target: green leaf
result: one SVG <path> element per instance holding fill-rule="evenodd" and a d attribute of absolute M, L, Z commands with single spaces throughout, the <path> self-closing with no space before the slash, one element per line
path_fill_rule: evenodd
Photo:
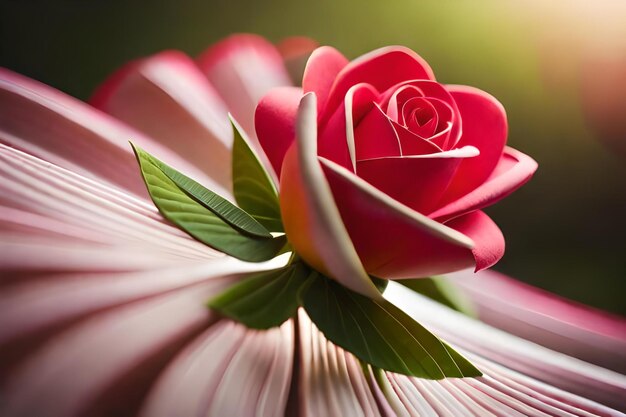
<path fill-rule="evenodd" d="M 456 352 L 405 313 L 386 300 L 375 301 L 349 290 L 332 280 L 317 274 L 302 293 L 304 307 L 311 319 L 330 341 L 340 346 L 371 365 L 389 371 L 429 379 L 441 379 L 447 377 L 469 377 L 482 376 L 481 372 Z"/>
<path fill-rule="evenodd" d="M 296 263 L 287 267 L 276 270 L 268 271 L 253 275 L 234 285 L 210 301 L 208 305 L 222 314 L 240 322 L 251 328 L 260 329 L 265 329 L 281 325 L 285 321 L 294 315 L 299 305 L 299 292 L 306 286 L 307 278 L 312 271 L 301 263 Z"/>
<path fill-rule="evenodd" d="M 372 281 L 376 287 L 380 292 L 380 293 L 384 293 L 384 292 L 388 285 L 389 281 L 386 279 L 378 278 L 370 275 L 370 277 Z"/>
<path fill-rule="evenodd" d="M 444 346 L 452 358 L 456 363 L 461 371 L 464 375 L 481 376 L 482 374 L 471 362 L 456 351 L 446 343 L 442 341 Z M 477 371 L 480 375 L 471 375 L 476 373 Z"/>
<path fill-rule="evenodd" d="M 395 281 L 419 293 L 451 308 L 472 317 L 476 317 L 476 313 L 470 300 L 462 293 L 458 289 L 450 280 L 443 277 L 433 277 L 429 278 L 425 278 L 401 280 Z"/>
<path fill-rule="evenodd" d="M 272 237 L 271 233 L 262 225 L 247 213 L 227 200 L 215 193 L 207 189 L 195 181 L 155 158 L 151 156 L 152 162 L 171 180 L 182 190 L 198 202 L 235 228 L 252 235 L 270 238 Z"/>
<path fill-rule="evenodd" d="M 193 194 L 187 192 L 163 171 L 177 172 L 138 147 L 133 145 L 134 151 L 141 168 L 141 172 L 153 202 L 164 216 L 196 239 L 220 251 L 245 261 L 258 262 L 269 260 L 276 256 L 286 244 L 286 239 L 284 235 L 277 237 L 258 236 L 251 233 L 242 233 L 242 229 L 233 227 L 232 222 L 236 221 L 241 225 L 241 219 L 233 219 L 229 222 L 197 200 Z M 220 206 L 219 210 L 222 214 L 226 213 L 225 206 Z M 180 174 L 176 181 L 184 181 L 185 177 Z M 193 192 L 200 195 L 196 188 Z"/>
<path fill-rule="evenodd" d="M 247 140 L 245 139 L 241 130 L 231 118 L 234 135 L 232 168 L 233 192 L 238 205 L 268 229 L 273 232 L 284 232 L 281 219 L 280 208 L 277 191 L 272 180 Z"/>

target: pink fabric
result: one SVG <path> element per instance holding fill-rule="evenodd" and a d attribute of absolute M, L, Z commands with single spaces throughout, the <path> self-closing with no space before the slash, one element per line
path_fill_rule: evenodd
<path fill-rule="evenodd" d="M 120 69 L 102 84 L 91 99 L 92 105 L 123 121 L 150 136 L 200 169 L 218 180 L 226 187 L 230 187 L 230 149 L 232 141 L 232 131 L 227 118 L 227 109 L 221 98 L 210 84 L 191 58 L 180 52 L 174 51 L 166 51 L 147 58 L 130 63 Z"/>
<path fill-rule="evenodd" d="M 281 40 L 276 46 L 284 61 L 284 64 L 289 74 L 294 85 L 301 86 L 302 84 L 303 73 L 310 55 L 319 47 L 319 43 L 311 38 L 300 36 L 293 36 Z"/>
<path fill-rule="evenodd" d="M 238 34 L 227 38 L 210 47 L 198 57 L 197 64 L 220 95 L 235 118 L 252 138 L 256 137 L 254 127 L 254 111 L 259 100 L 272 88 L 291 85 L 291 80 L 283 64 L 283 59 L 275 47 L 262 37 L 250 34 Z"/>
<path fill-rule="evenodd" d="M 146 189 L 137 167 L 134 155 L 128 142 L 131 140 L 171 165 L 209 186 L 228 194 L 219 183 L 178 155 L 151 138 L 92 107 L 55 89 L 7 70 L 0 68 L 0 142 L 91 178 L 105 182 L 147 199 Z"/>
<path fill-rule="evenodd" d="M 623 318 L 560 297 L 544 290 L 521 282 L 494 271 L 485 271 L 472 276 L 467 272 L 456 273 L 449 276 L 468 298 L 476 311 L 481 321 L 515 335 L 572 356 L 622 373 L 626 373 L 626 322 Z"/>

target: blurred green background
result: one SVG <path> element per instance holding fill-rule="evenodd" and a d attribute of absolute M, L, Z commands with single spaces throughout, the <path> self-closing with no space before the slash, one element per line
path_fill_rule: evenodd
<path fill-rule="evenodd" d="M 233 32 L 255 32 L 275 41 L 291 35 L 306 35 L 338 48 L 351 58 L 383 45 L 402 44 L 412 48 L 428 60 L 441 82 L 478 86 L 499 98 L 507 109 L 510 125 L 509 144 L 535 157 L 541 168 L 529 185 L 487 211 L 501 227 L 507 239 L 507 254 L 495 269 L 573 299 L 626 315 L 626 170 L 626 1 L 440 1 L 400 0 L 381 1 L 291 0 L 263 2 L 258 0 L 172 1 L 1 1 L 0 6 L 0 64 L 56 87 L 85 100 L 106 75 L 128 60 L 174 47 L 195 56 L 212 43 Z"/>

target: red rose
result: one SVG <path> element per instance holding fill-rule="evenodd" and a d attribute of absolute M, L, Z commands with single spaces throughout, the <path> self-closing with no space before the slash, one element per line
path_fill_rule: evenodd
<path fill-rule="evenodd" d="M 412 51 L 402 47 L 390 47 L 379 49 L 350 62 L 334 48 L 322 47 L 314 51 L 306 65 L 301 88 L 285 87 L 273 90 L 262 99 L 256 110 L 255 125 L 258 138 L 280 179 L 281 208 L 286 232 L 294 248 L 308 263 L 355 290 L 372 295 L 372 285 L 365 273 L 388 279 L 421 277 L 450 272 L 474 266 L 477 271 L 492 266 L 503 256 L 504 240 L 499 228 L 481 209 L 508 195 L 531 177 L 537 166 L 531 158 L 506 146 L 507 124 L 504 108 L 495 98 L 478 89 L 438 83 L 427 63 Z M 298 127 L 296 122 L 298 107 L 303 95 L 310 92 L 316 95 L 304 99 Z M 311 107 L 316 100 L 316 111 Z"/>

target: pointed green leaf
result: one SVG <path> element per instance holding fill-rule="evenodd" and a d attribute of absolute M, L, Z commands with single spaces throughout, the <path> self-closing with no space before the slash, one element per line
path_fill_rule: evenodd
<path fill-rule="evenodd" d="M 433 277 L 426 278 L 399 280 L 397 282 L 419 293 L 451 308 L 471 317 L 476 317 L 476 313 L 470 300 L 460 292 L 454 283 L 444 277 Z"/>
<path fill-rule="evenodd" d="M 234 134 L 232 170 L 233 186 L 234 195 L 238 205 L 272 232 L 284 232 L 281 219 L 279 202 L 276 188 L 270 176 L 263 166 L 258 157 L 244 136 L 243 132 L 231 118 Z"/>
<path fill-rule="evenodd" d="M 353 292 L 333 281 L 318 274 L 302 294 L 304 307 L 311 319 L 329 340 L 347 350 L 371 365 L 389 371 L 429 379 L 441 379 L 447 377 L 470 377 L 482 375 L 480 371 L 405 313 L 386 300 L 376 301 Z"/>
<path fill-rule="evenodd" d="M 192 179 L 188 177 L 154 157 L 141 150 L 145 154 L 149 155 L 151 162 L 155 165 L 179 188 L 202 205 L 217 215 L 223 220 L 235 228 L 252 235 L 264 237 L 268 238 L 272 237 L 268 230 L 247 213 L 227 200 L 215 193 L 207 189 Z"/>
<path fill-rule="evenodd" d="M 446 349 L 461 371 L 464 375 L 481 376 L 482 374 L 469 360 L 464 357 L 458 352 L 456 351 L 446 343 L 442 341 L 443 344 Z M 480 375 L 472 375 L 478 372 Z"/>
<path fill-rule="evenodd" d="M 285 321 L 294 316 L 299 305 L 299 293 L 306 283 L 311 270 L 300 263 L 296 263 L 284 268 L 255 274 L 234 285 L 208 303 L 209 306 L 222 314 L 240 322 L 251 328 L 260 329 L 265 329 L 281 325 Z"/>
<path fill-rule="evenodd" d="M 164 216 L 196 239 L 220 251 L 245 261 L 258 262 L 269 260 L 276 256 L 286 244 L 286 239 L 284 235 L 274 238 L 270 236 L 265 237 L 241 232 L 220 216 L 199 202 L 193 195 L 186 192 L 162 170 L 166 165 L 138 147 L 132 145 L 141 168 L 141 172 L 153 202 Z"/>

